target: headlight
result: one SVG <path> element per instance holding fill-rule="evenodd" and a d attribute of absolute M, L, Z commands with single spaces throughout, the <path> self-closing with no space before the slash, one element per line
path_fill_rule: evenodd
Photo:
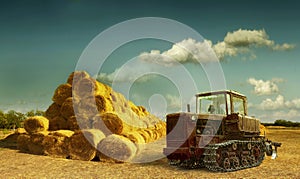
<path fill-rule="evenodd" d="M 194 115 L 190 118 L 194 121 L 195 120 L 197 120 L 197 116 L 195 115 Z"/>

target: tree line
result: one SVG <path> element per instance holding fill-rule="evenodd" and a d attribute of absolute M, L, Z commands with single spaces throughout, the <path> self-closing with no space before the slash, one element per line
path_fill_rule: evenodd
<path fill-rule="evenodd" d="M 277 126 L 292 127 L 300 127 L 300 122 L 294 122 L 286 120 L 280 119 L 278 120 L 277 120 L 273 123 L 262 123 L 263 125 L 268 126 Z"/>
<path fill-rule="evenodd" d="M 10 110 L 6 112 L 3 112 L 1 109 L 0 111 L 0 129 L 17 129 L 15 128 L 23 127 L 23 121 L 27 118 L 33 116 L 42 116 L 46 113 L 44 111 L 38 110 L 32 110 L 25 113 L 18 112 L 14 110 Z"/>

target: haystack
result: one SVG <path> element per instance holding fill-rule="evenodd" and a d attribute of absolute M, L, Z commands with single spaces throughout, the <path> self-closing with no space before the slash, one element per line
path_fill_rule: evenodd
<path fill-rule="evenodd" d="M 59 116 L 60 114 L 60 110 L 61 106 L 55 103 L 52 103 L 48 108 L 45 113 L 46 118 L 49 119 L 56 117 L 54 116 Z"/>
<path fill-rule="evenodd" d="M 110 159 L 117 162 L 122 162 L 129 161 L 136 155 L 137 149 L 133 142 L 131 141 L 127 138 L 123 136 L 112 134 L 104 139 L 98 144 L 97 148 L 99 152 L 98 154 L 101 161 L 102 160 L 108 160 Z"/>
<path fill-rule="evenodd" d="M 70 158 L 73 159 L 89 161 L 95 158 L 96 156 L 97 151 L 96 147 L 99 142 L 103 139 L 105 138 L 105 136 L 100 130 L 94 129 L 90 129 L 88 130 L 76 131 L 71 137 L 69 141 L 68 149 L 69 149 Z"/>
<path fill-rule="evenodd" d="M 20 134 L 18 141 L 18 147 L 22 150 L 37 154 L 50 155 L 50 156 L 76 159 L 81 160 L 91 160 L 96 156 L 98 147 L 101 160 L 110 158 L 116 161 L 129 161 L 148 143 L 158 139 L 166 134 L 166 125 L 158 118 L 150 114 L 143 106 L 137 106 L 132 102 L 128 100 L 120 93 L 113 91 L 112 88 L 95 80 L 85 72 L 82 71 L 78 72 L 73 72 L 68 78 L 67 83 L 61 85 L 56 89 L 52 98 L 53 102 L 47 110 L 45 115 L 48 119 L 41 117 L 35 117 L 29 118 L 24 122 L 24 126 L 28 134 Z M 49 127 L 50 133 L 45 132 Z M 76 131 L 74 134 L 68 130 Z M 57 130 L 66 129 L 63 131 L 57 131 Z M 105 139 L 105 135 L 110 136 Z"/>
<path fill-rule="evenodd" d="M 67 158 L 69 157 L 69 153 L 68 146 L 70 137 L 74 134 L 74 132 L 69 130 L 57 130 L 59 131 L 54 131 L 49 133 L 49 135 L 45 136 L 43 142 L 42 142 L 44 149 L 44 154 L 49 156 L 63 158 Z"/>
<path fill-rule="evenodd" d="M 62 105 L 62 104 L 67 98 L 72 96 L 72 86 L 69 84 L 61 84 L 55 91 L 53 96 L 52 99 L 56 104 L 61 105 Z"/>
<path fill-rule="evenodd" d="M 27 118 L 24 122 L 24 127 L 26 131 L 30 134 L 43 131 L 47 131 L 49 127 L 49 123 L 48 119 L 42 116 L 35 116 Z"/>

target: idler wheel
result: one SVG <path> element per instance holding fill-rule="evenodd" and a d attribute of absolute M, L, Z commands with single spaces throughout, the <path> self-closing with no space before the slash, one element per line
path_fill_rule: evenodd
<path fill-rule="evenodd" d="M 223 168 L 226 170 L 230 169 L 231 166 L 229 158 L 225 158 L 223 162 Z"/>
<path fill-rule="evenodd" d="M 238 147 L 236 143 L 233 143 L 232 146 L 232 148 L 234 151 L 237 150 Z"/>

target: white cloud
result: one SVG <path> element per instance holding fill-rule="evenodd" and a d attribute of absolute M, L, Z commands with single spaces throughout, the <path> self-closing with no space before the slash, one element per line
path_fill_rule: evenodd
<path fill-rule="evenodd" d="M 286 101 L 285 103 L 286 107 L 291 108 L 295 108 L 300 109 L 300 98 L 296 99 L 294 99 L 290 101 Z"/>
<path fill-rule="evenodd" d="M 300 109 L 300 98 L 296 98 L 292 100 L 285 100 L 283 96 L 282 95 L 278 95 L 275 100 L 268 98 L 262 101 L 263 102 L 259 105 L 260 109 L 267 110 L 273 110 L 290 109 Z"/>
<path fill-rule="evenodd" d="M 101 82 L 107 83 L 118 82 L 145 82 L 155 77 L 157 75 L 153 74 L 149 74 L 149 73 L 144 75 L 144 72 L 150 71 L 148 70 L 152 68 L 152 67 L 148 65 L 136 63 L 135 62 L 134 66 L 128 65 L 126 65 L 120 68 L 115 69 L 115 71 L 111 73 L 101 73 L 97 76 L 97 80 L 98 80 Z"/>
<path fill-rule="evenodd" d="M 238 48 L 235 47 L 227 44 L 223 41 L 224 42 L 220 42 L 214 45 L 213 48 L 218 58 L 222 60 L 224 58 L 227 56 L 231 57 L 236 56 L 239 52 Z"/>
<path fill-rule="evenodd" d="M 269 98 L 266 99 L 262 101 L 262 103 L 260 105 L 261 109 L 268 110 L 275 110 L 285 108 L 285 101 L 283 96 L 282 95 L 278 95 L 276 99 L 274 100 L 273 100 Z"/>
<path fill-rule="evenodd" d="M 152 50 L 149 52 L 144 52 L 139 55 L 139 59 L 146 62 L 155 63 L 167 66 L 171 66 L 175 65 L 179 62 L 180 63 L 195 63 L 204 62 L 218 61 L 218 60 L 212 48 L 212 44 L 211 41 L 205 40 L 202 42 L 198 42 L 194 39 L 188 38 L 189 39 L 185 39 L 180 42 L 174 44 L 171 49 L 167 50 L 168 51 L 161 52 L 158 50 Z"/>
<path fill-rule="evenodd" d="M 232 57 L 232 56 L 236 56 L 239 54 L 246 53 L 250 53 L 250 57 L 255 57 L 255 54 L 250 50 L 253 48 L 266 47 L 272 50 L 277 51 L 284 51 L 291 50 L 295 48 L 295 45 L 286 43 L 280 44 L 276 44 L 274 40 L 270 40 L 268 34 L 264 31 L 266 30 L 253 30 L 239 29 L 239 30 L 227 33 L 223 41 L 217 43 L 217 44 L 213 45 L 213 49 L 215 50 L 217 56 L 221 59 L 227 56 Z"/>
<path fill-rule="evenodd" d="M 283 51 L 295 49 L 295 45 L 286 43 L 281 44 L 277 44 L 274 40 L 270 40 L 268 34 L 263 30 L 251 30 L 239 29 L 239 30 L 227 33 L 223 40 L 213 45 L 210 40 L 205 40 L 202 42 L 197 42 L 196 40 L 189 38 L 175 44 L 169 50 L 162 52 L 158 50 L 152 50 L 149 52 L 145 52 L 141 53 L 139 57 L 140 59 L 148 62 L 157 63 L 169 66 L 174 65 L 174 61 L 176 62 L 185 63 L 206 62 L 215 61 L 216 59 L 212 50 L 213 49 L 217 57 L 221 60 L 228 56 L 229 57 L 237 56 L 238 54 L 242 54 L 249 53 L 251 58 L 256 58 L 255 54 L 253 53 L 252 48 L 266 47 L 272 50 L 277 51 Z"/>
<path fill-rule="evenodd" d="M 258 80 L 254 78 L 250 78 L 246 81 L 250 84 L 254 86 L 254 90 L 253 92 L 258 95 L 268 95 L 276 93 L 280 92 L 279 91 L 278 87 L 276 83 L 282 82 L 283 80 L 284 79 L 277 78 L 273 80 L 269 80 L 265 81 L 261 80 Z"/>
<path fill-rule="evenodd" d="M 182 103 L 180 97 L 176 96 L 173 96 L 169 94 L 167 96 L 166 94 L 166 99 L 168 103 L 168 107 L 174 109 L 181 109 L 182 105 Z"/>
<path fill-rule="evenodd" d="M 265 30 L 249 30 L 239 29 L 239 30 L 231 32 L 228 32 L 224 39 L 224 42 L 229 45 L 237 47 L 248 47 L 253 45 L 254 46 L 265 46 L 270 47 L 274 46 L 275 42 L 271 40 L 269 40 L 269 38 Z"/>
<path fill-rule="evenodd" d="M 292 109 L 287 112 L 283 111 L 279 111 L 275 112 L 273 116 L 275 117 L 273 118 L 282 119 L 291 119 L 295 118 L 300 117 L 300 112 L 294 109 Z"/>
<path fill-rule="evenodd" d="M 265 122 L 274 122 L 274 120 L 281 119 L 287 120 L 296 121 L 300 122 L 300 113 L 299 111 L 294 109 L 292 109 L 285 111 L 286 110 L 281 110 L 270 113 L 265 113 L 261 115 L 258 116 L 258 118 Z"/>

